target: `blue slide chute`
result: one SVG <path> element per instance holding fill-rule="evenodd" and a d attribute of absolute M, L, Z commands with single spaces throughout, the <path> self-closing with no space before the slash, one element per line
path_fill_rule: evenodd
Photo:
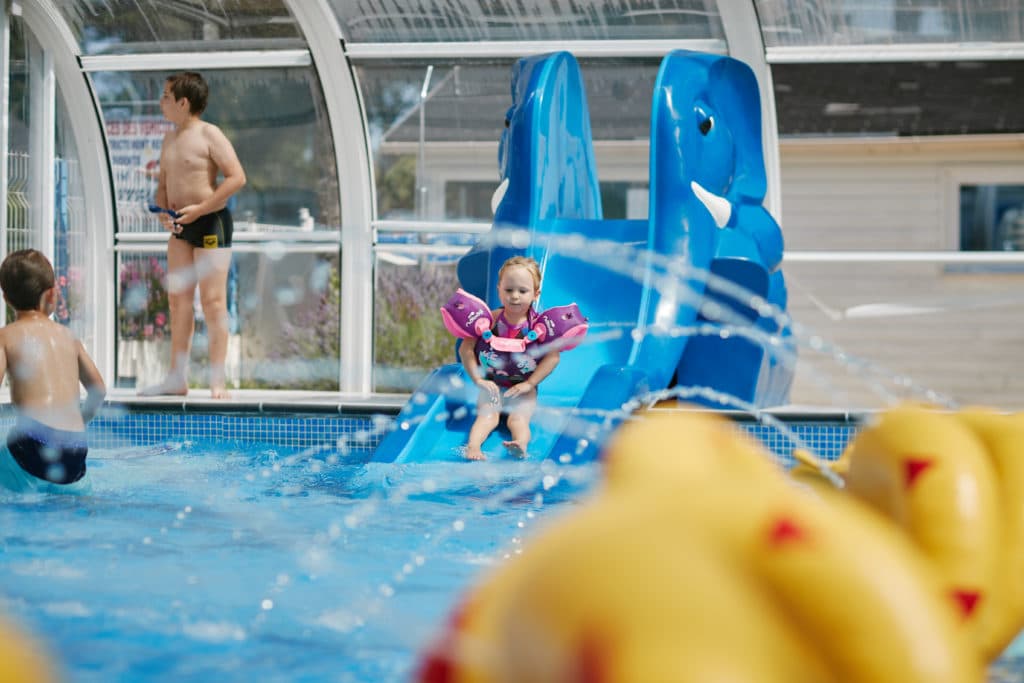
<path fill-rule="evenodd" d="M 752 349 L 734 347 L 716 333 L 707 337 L 678 333 L 682 329 L 742 322 L 759 335 L 785 336 L 774 317 L 765 318 L 746 301 L 731 301 L 695 273 L 708 272 L 785 308 L 785 285 L 778 267 L 782 256 L 781 230 L 762 205 L 766 187 L 760 136 L 759 97 L 755 79 L 747 65 L 726 57 L 677 50 L 663 59 L 652 99 L 649 212 L 647 220 L 603 220 L 585 90 L 577 61 L 567 51 L 519 59 L 512 74 L 512 101 L 499 147 L 500 187 L 493 228 L 459 261 L 458 274 L 462 287 L 497 308 L 497 270 L 508 257 L 519 254 L 535 257 L 542 267 L 543 281 L 538 310 L 575 301 L 589 320 L 590 332 L 582 345 L 562 353 L 559 365 L 540 387 L 529 458 L 579 462 L 594 459 L 605 435 L 624 418 L 631 400 L 686 378 L 692 364 L 710 371 L 693 382 L 723 392 L 751 393 L 751 400 L 785 401 L 793 363 L 776 364 L 760 343 Z M 415 462 L 459 459 L 474 417 L 476 392 L 458 363 L 439 368 L 417 389 L 376 451 L 376 462 Z M 737 313 L 724 321 L 705 321 L 701 306 L 712 297 Z M 502 426 L 483 444 L 490 457 L 503 452 L 501 441 L 509 436 Z"/>

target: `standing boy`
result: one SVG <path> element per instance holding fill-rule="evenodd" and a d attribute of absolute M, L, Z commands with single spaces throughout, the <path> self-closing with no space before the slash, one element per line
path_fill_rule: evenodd
<path fill-rule="evenodd" d="M 42 253 L 28 248 L 9 254 L 0 265 L 0 285 L 4 299 L 15 312 L 15 321 L 0 329 L 0 379 L 8 373 L 12 402 L 17 410 L 17 420 L 7 439 L 7 451 L 0 451 L 0 481 L 8 488 L 19 490 L 35 488 L 44 481 L 61 485 L 77 482 L 85 476 L 87 448 L 85 425 L 95 414 L 102 403 L 106 390 L 102 377 L 82 344 L 69 329 L 49 319 L 58 302 L 53 267 Z M 88 394 L 84 405 L 80 405 L 80 382 Z"/>
<path fill-rule="evenodd" d="M 167 213 L 159 213 L 162 226 L 171 233 L 167 251 L 172 355 L 168 376 L 159 384 L 139 391 L 143 395 L 185 395 L 188 391 L 188 365 L 194 329 L 193 301 L 197 284 L 208 331 L 211 394 L 215 398 L 227 398 L 225 371 L 228 337 L 227 280 L 231 257 L 232 217 L 226 206 L 228 199 L 245 185 L 246 177 L 232 144 L 218 127 L 200 119 L 207 103 L 208 87 L 200 73 L 182 72 L 166 79 L 160 102 L 162 115 L 175 126 L 163 139 L 156 202 L 160 206 L 177 212 L 173 218 Z M 218 174 L 224 179 L 217 185 Z"/>

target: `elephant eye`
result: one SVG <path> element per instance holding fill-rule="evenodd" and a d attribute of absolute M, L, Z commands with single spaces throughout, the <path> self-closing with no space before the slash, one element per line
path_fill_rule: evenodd
<path fill-rule="evenodd" d="M 713 117 L 709 116 L 703 119 L 699 122 L 698 127 L 702 135 L 706 135 L 710 132 L 713 127 L 714 123 Z"/>

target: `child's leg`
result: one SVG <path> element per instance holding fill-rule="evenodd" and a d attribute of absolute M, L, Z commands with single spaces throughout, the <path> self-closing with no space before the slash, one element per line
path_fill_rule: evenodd
<path fill-rule="evenodd" d="M 467 442 L 465 457 L 470 460 L 482 460 L 486 459 L 482 451 L 482 444 L 498 425 L 500 417 L 500 402 L 496 405 L 489 394 L 481 390 L 477 403 L 477 416 L 470 430 Z"/>
<path fill-rule="evenodd" d="M 503 443 L 511 454 L 517 457 L 526 457 L 529 443 L 531 438 L 530 421 L 536 405 L 535 395 L 530 394 L 517 397 L 514 406 L 510 408 L 507 423 L 512 439 Z"/>

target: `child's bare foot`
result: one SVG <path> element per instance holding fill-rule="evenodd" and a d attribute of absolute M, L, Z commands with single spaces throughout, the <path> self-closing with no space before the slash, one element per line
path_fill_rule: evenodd
<path fill-rule="evenodd" d="M 467 446 L 463 455 L 464 458 L 468 460 L 479 461 L 486 460 L 486 457 L 480 447 L 472 446 Z"/>
<path fill-rule="evenodd" d="M 509 453 L 511 455 L 518 458 L 525 458 L 527 454 L 525 446 L 521 444 L 518 440 L 510 440 L 508 441 L 504 441 L 503 444 Z"/>
<path fill-rule="evenodd" d="M 226 389 L 222 387 L 216 388 L 211 387 L 211 394 L 212 398 L 217 399 L 230 399 L 231 397 L 230 393 Z"/>
<path fill-rule="evenodd" d="M 182 380 L 169 376 L 159 383 L 148 387 L 141 388 L 136 395 L 148 397 L 168 395 L 175 396 L 185 396 L 188 392 L 187 384 Z"/>

